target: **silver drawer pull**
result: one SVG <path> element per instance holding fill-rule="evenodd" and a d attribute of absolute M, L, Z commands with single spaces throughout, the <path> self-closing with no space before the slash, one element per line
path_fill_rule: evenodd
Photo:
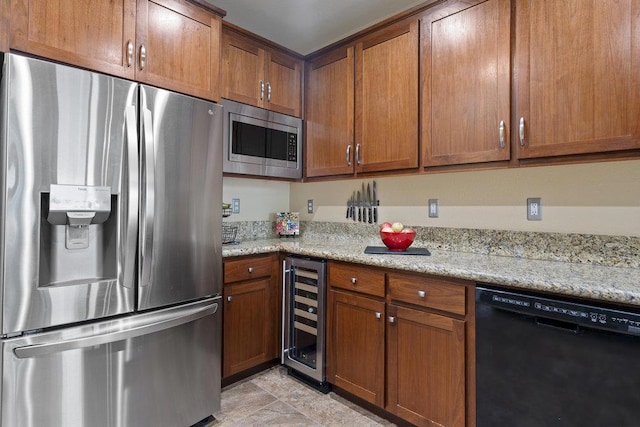
<path fill-rule="evenodd" d="M 426 292 L 422 290 L 419 290 L 418 292 L 418 296 L 421 298 L 425 298 L 426 294 Z"/>
<path fill-rule="evenodd" d="M 375 312 L 375 317 L 376 319 L 380 319 L 381 317 L 381 313 L 379 312 Z"/>
<path fill-rule="evenodd" d="M 227 296 L 227 301 L 230 302 L 232 301 L 233 297 L 231 296 Z"/>
<path fill-rule="evenodd" d="M 388 319 L 389 323 L 395 323 L 395 317 L 393 316 L 389 316 Z"/>
<path fill-rule="evenodd" d="M 519 136 L 520 144 L 523 148 L 525 145 L 525 122 L 524 117 L 521 117 L 519 123 Z"/>
<path fill-rule="evenodd" d="M 503 121 L 501 121 L 499 127 L 499 139 L 500 147 L 501 149 L 505 148 L 505 122 Z"/>
<path fill-rule="evenodd" d="M 357 281 L 357 278 L 356 277 L 352 277 L 351 279 L 351 283 L 355 285 Z"/>
<path fill-rule="evenodd" d="M 253 273 L 253 269 L 254 271 L 253 267 L 249 267 L 248 270 L 249 273 Z"/>

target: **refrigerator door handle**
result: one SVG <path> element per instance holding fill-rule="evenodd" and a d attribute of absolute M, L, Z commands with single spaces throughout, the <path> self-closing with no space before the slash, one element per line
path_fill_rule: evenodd
<path fill-rule="evenodd" d="M 144 173 L 145 179 L 143 191 L 144 197 L 142 234 L 141 243 L 141 260 L 142 274 L 140 286 L 148 286 L 151 281 L 153 242 L 154 202 L 155 185 L 154 181 L 155 175 L 154 143 L 153 124 L 151 112 L 146 106 L 146 98 L 142 108 L 143 116 L 142 128 L 143 126 Z"/>
<path fill-rule="evenodd" d="M 123 260 L 124 264 L 124 271 L 122 285 L 128 288 L 133 288 L 136 280 L 135 273 L 135 259 L 137 240 L 138 214 L 138 167 L 136 117 L 136 107 L 130 104 L 125 111 L 126 144 L 127 156 L 128 188 L 126 189 L 128 197 L 127 223 L 124 239 L 126 243 L 126 247 Z"/>
<path fill-rule="evenodd" d="M 158 319 L 153 319 L 150 321 L 121 330 L 77 338 L 46 343 L 22 346 L 14 348 L 14 353 L 19 359 L 24 359 L 71 350 L 101 345 L 133 338 L 169 329 L 184 324 L 192 322 L 217 312 L 218 306 L 217 301 L 204 306 L 200 305 L 190 308 L 186 310 L 178 316 L 162 316 Z"/>

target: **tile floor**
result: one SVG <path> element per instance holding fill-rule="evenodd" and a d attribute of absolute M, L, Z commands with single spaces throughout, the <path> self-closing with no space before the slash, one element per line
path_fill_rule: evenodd
<path fill-rule="evenodd" d="M 216 419 L 209 426 L 256 426 L 275 425 L 298 426 L 382 426 L 389 427 L 395 425 L 332 393 L 324 394 L 289 376 L 285 368 L 277 366 L 222 389 L 221 411 L 213 415 Z"/>

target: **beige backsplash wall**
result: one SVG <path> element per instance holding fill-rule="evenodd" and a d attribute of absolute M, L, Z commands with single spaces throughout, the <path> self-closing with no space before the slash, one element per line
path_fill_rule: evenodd
<path fill-rule="evenodd" d="M 379 221 L 400 221 L 406 224 L 424 226 L 613 235 L 640 236 L 640 160 L 573 165 L 566 165 L 418 175 L 376 178 L 380 200 Z M 373 179 L 356 179 L 310 183 L 292 183 L 277 181 L 237 178 L 224 178 L 223 199 L 229 202 L 235 197 L 241 198 L 241 213 L 226 219 L 233 221 L 259 221 L 274 220 L 274 212 L 287 209 L 300 212 L 302 220 L 337 222 L 346 222 L 346 203 L 353 190 L 357 190 Z M 525 204 L 528 197 L 542 197 L 542 221 L 527 221 Z M 439 198 L 440 218 L 427 218 L 427 203 L 430 198 Z M 315 214 L 306 214 L 307 199 L 314 199 Z"/>
<path fill-rule="evenodd" d="M 568 165 L 431 174 L 425 175 L 376 178 L 380 203 L 379 221 L 398 221 L 412 225 L 442 227 L 615 235 L 640 236 L 640 160 Z M 292 183 L 290 189 L 290 209 L 301 213 L 301 220 L 345 222 L 346 203 L 353 190 L 357 190 L 372 179 L 347 180 L 313 183 Z M 526 216 L 526 201 L 528 197 L 542 197 L 542 221 L 527 221 Z M 439 199 L 440 211 L 439 218 L 428 218 L 427 203 L 430 198 Z M 306 214 L 307 199 L 314 199 L 315 214 Z"/>

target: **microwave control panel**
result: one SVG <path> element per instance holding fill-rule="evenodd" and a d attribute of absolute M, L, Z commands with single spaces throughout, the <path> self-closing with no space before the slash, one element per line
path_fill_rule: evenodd
<path fill-rule="evenodd" d="M 297 134 L 291 133 L 289 133 L 288 136 L 288 149 L 287 147 L 288 153 L 287 160 L 289 161 L 296 162 L 297 160 Z"/>

